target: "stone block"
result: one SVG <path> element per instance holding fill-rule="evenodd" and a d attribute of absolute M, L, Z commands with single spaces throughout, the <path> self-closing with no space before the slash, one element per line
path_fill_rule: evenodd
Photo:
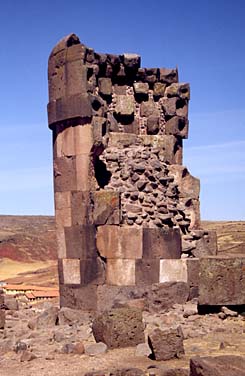
<path fill-rule="evenodd" d="M 95 226 L 90 224 L 86 225 L 78 225 L 65 228 L 66 250 L 67 258 L 78 258 L 82 260 L 95 258 L 97 256 L 95 240 L 96 233 Z"/>
<path fill-rule="evenodd" d="M 133 97 L 124 95 L 118 95 L 116 100 L 115 113 L 121 116 L 131 116 L 134 114 L 135 108 Z"/>
<path fill-rule="evenodd" d="M 165 92 L 166 86 L 166 84 L 160 82 L 156 82 L 154 85 L 153 94 L 155 97 L 163 97 Z"/>
<path fill-rule="evenodd" d="M 139 55 L 130 53 L 126 53 L 122 55 L 123 61 L 124 64 L 127 69 L 137 70 L 140 66 L 141 58 Z"/>
<path fill-rule="evenodd" d="M 106 278 L 106 283 L 110 285 L 122 286 L 129 285 L 135 285 L 135 260 L 129 259 L 107 259 Z"/>
<path fill-rule="evenodd" d="M 149 88 L 149 84 L 147 83 L 139 82 L 135 82 L 133 85 L 134 91 L 136 95 L 146 95 L 144 96 L 148 95 Z"/>
<path fill-rule="evenodd" d="M 92 193 L 93 213 L 93 218 L 94 224 L 98 225 L 111 224 L 119 224 L 121 219 L 120 201 L 120 197 L 118 192 L 114 191 L 100 190 L 101 191 L 96 191 Z"/>
<path fill-rule="evenodd" d="M 147 285 L 160 282 L 159 281 L 159 272 L 160 268 L 159 266 L 160 260 L 158 259 L 138 259 L 136 260 L 135 269 L 135 281 L 136 285 Z"/>
<path fill-rule="evenodd" d="M 160 361 L 161 360 L 169 360 L 175 358 L 180 358 L 184 353 L 184 349 L 183 342 L 184 338 L 182 330 L 180 326 L 176 328 L 169 328 L 164 330 L 160 330 L 159 328 L 155 329 L 152 333 L 149 333 L 148 340 L 149 346 L 152 351 L 153 359 Z"/>
<path fill-rule="evenodd" d="M 96 285 L 105 283 L 105 264 L 98 256 L 97 258 L 86 260 L 81 260 L 80 263 L 81 285 L 93 284 L 97 284 Z"/>
<path fill-rule="evenodd" d="M 66 51 L 66 61 L 69 62 L 80 60 L 83 61 L 85 57 L 86 48 L 87 47 L 82 44 L 76 44 L 69 46 Z M 82 86 L 81 89 L 82 91 Z"/>
<path fill-rule="evenodd" d="M 85 286 L 79 286 L 60 284 L 60 307 L 66 307 L 79 309 L 87 311 L 96 311 L 97 307 L 97 286 L 92 284 Z"/>
<path fill-rule="evenodd" d="M 168 97 L 173 97 L 177 96 L 183 99 L 185 99 L 189 100 L 190 98 L 190 88 L 188 83 L 174 83 L 172 84 L 166 88 L 165 95 Z"/>
<path fill-rule="evenodd" d="M 135 346 L 140 343 L 144 342 L 144 327 L 142 319 L 142 311 L 137 309 L 129 308 L 119 308 L 106 311 L 96 317 L 92 325 L 92 329 L 96 342 L 103 342 L 111 349 L 127 347 L 131 346 Z"/>
<path fill-rule="evenodd" d="M 176 155 L 178 151 L 177 146 L 178 141 L 175 136 L 171 135 L 141 135 L 137 137 L 141 140 L 142 145 L 155 147 L 160 149 L 160 155 L 162 159 L 163 162 L 171 164 L 179 163 L 177 159 Z"/>
<path fill-rule="evenodd" d="M 167 259 L 176 259 L 180 258 L 181 254 L 181 241 L 180 232 L 178 228 L 169 229 L 157 228 L 143 228 L 143 258 L 148 259 L 156 258 Z"/>
<path fill-rule="evenodd" d="M 104 226 L 97 226 L 97 248 L 101 256 L 110 259 L 138 259 L 142 258 L 142 228 L 133 228 L 129 226 L 120 226 L 106 225 Z"/>
<path fill-rule="evenodd" d="M 56 158 L 54 161 L 54 191 L 57 192 L 62 192 L 74 190 L 76 189 L 76 176 L 75 161 L 75 157 L 59 157 L 61 158 Z"/>
<path fill-rule="evenodd" d="M 75 157 L 75 168 L 76 184 L 76 188 L 71 190 L 76 191 L 74 190 L 81 191 L 89 191 L 92 189 L 93 183 L 92 184 L 93 178 L 93 169 L 92 165 L 91 156 L 87 154 L 83 154 Z"/>
<path fill-rule="evenodd" d="M 198 297 L 199 289 L 199 273 L 200 269 L 199 260 L 198 258 L 186 258 L 188 259 L 184 259 L 186 263 L 187 269 L 187 273 L 188 283 L 190 291 L 189 296 L 189 300 L 191 300 Z"/>
<path fill-rule="evenodd" d="M 93 135 L 93 141 L 94 145 L 100 144 L 103 143 L 103 137 L 107 132 L 107 128 L 106 119 L 103 117 L 98 116 L 94 116 L 92 121 Z M 112 114 L 110 119 L 114 118 L 113 117 Z"/>
<path fill-rule="evenodd" d="M 76 60 L 73 60 L 67 61 L 65 65 L 66 81 L 66 96 L 68 97 L 73 95 L 83 93 L 84 95 L 87 91 L 87 67 L 82 63 L 84 62 L 80 59 Z"/>
<path fill-rule="evenodd" d="M 178 189 L 180 193 L 180 197 L 182 198 L 186 198 L 199 199 L 200 189 L 200 180 L 197 178 L 191 175 L 188 170 L 185 166 L 175 165 L 170 165 L 169 168 L 170 174 L 174 176 L 175 182 L 178 186 Z"/>
<path fill-rule="evenodd" d="M 169 282 L 186 282 L 188 281 L 188 277 L 187 266 L 185 260 L 186 259 L 161 259 L 160 262 L 160 272 L 159 281 L 160 283 Z"/>
<path fill-rule="evenodd" d="M 145 299 L 147 300 L 150 311 L 155 312 L 159 312 L 170 309 L 175 304 L 184 304 L 187 302 L 189 295 L 189 287 L 187 283 L 183 282 L 167 282 L 165 283 L 161 283 L 155 284 L 148 286 L 147 290 L 144 294 Z"/>
<path fill-rule="evenodd" d="M 124 307 L 128 301 L 132 305 L 132 301 L 135 300 L 137 301 L 142 298 L 146 290 L 146 286 L 137 286 L 133 285 L 129 286 L 123 286 L 109 285 L 105 284 L 103 285 L 99 285 L 97 291 L 98 311 L 104 311 L 112 308 L 116 308 L 121 307 L 121 302 L 124 302 Z"/>
<path fill-rule="evenodd" d="M 199 305 L 216 305 L 220 306 L 235 305 L 245 305 L 245 257 L 240 257 L 211 256 L 209 257 L 200 258 L 199 290 Z"/>
<path fill-rule="evenodd" d="M 73 126 L 74 131 L 75 153 L 77 155 L 85 154 L 89 154 L 91 151 L 94 142 L 93 141 L 93 129 L 91 124 L 86 124 L 82 125 L 78 125 L 74 127 Z"/>
<path fill-rule="evenodd" d="M 160 82 L 162 82 L 169 85 L 170 84 L 179 82 L 178 81 L 178 73 L 177 69 L 161 68 L 159 70 L 159 78 Z"/>
<path fill-rule="evenodd" d="M 0 329 L 4 329 L 5 325 L 5 310 L 0 309 Z"/>
<path fill-rule="evenodd" d="M 188 120 L 185 118 L 177 116 L 175 116 L 166 122 L 165 127 L 165 131 L 166 135 L 173 135 L 184 138 L 188 138 Z"/>
<path fill-rule="evenodd" d="M 125 133 L 114 132 L 109 134 L 109 142 L 108 147 L 127 147 L 136 143 L 137 138 L 137 134 Z"/>
<path fill-rule="evenodd" d="M 78 284 L 78 286 L 81 282 L 80 265 L 80 260 L 78 259 L 63 259 L 62 262 L 63 272 L 63 276 L 64 284 Z"/>
<path fill-rule="evenodd" d="M 65 67 L 66 66 L 62 65 L 57 68 L 50 68 L 49 66 L 49 70 L 51 69 L 53 70 L 52 75 L 50 72 L 48 81 L 49 85 L 48 84 L 49 90 L 49 98 L 50 102 L 65 96 L 65 81 L 66 83 L 65 76 Z"/>
<path fill-rule="evenodd" d="M 112 83 L 110 78 L 99 78 L 98 82 L 99 92 L 102 96 L 111 96 L 112 92 Z"/>
<path fill-rule="evenodd" d="M 59 157 L 63 157 L 63 156 L 67 157 L 74 156 L 75 154 L 75 148 L 74 131 L 73 127 L 60 127 L 60 131 L 58 133 L 57 131 L 56 142 L 56 156 Z"/>
<path fill-rule="evenodd" d="M 150 115 L 147 120 L 147 134 L 154 135 L 158 133 L 159 131 L 159 117 L 152 115 Z"/>
<path fill-rule="evenodd" d="M 245 357 L 238 356 L 234 355 L 222 355 L 213 357 L 212 356 L 200 357 L 194 357 L 190 359 L 190 376 L 245 376 Z"/>
<path fill-rule="evenodd" d="M 165 97 L 160 99 L 162 100 L 160 101 L 161 105 L 163 111 L 165 116 L 175 116 L 176 114 L 176 104 L 178 99 L 176 97 L 170 98 Z"/>
<path fill-rule="evenodd" d="M 196 239 L 196 244 L 195 248 L 192 252 L 192 254 L 196 257 L 201 257 L 210 255 L 214 255 L 213 256 L 217 254 L 217 235 L 215 231 L 207 231 L 209 232 L 205 232 L 203 236 L 197 240 Z M 195 231 L 192 232 L 195 233 Z"/>
<path fill-rule="evenodd" d="M 70 208 L 71 206 L 71 192 L 67 191 L 69 192 L 56 192 L 54 196 L 55 198 L 55 209 L 59 209 Z"/>
<path fill-rule="evenodd" d="M 66 243 L 65 238 L 64 227 L 56 224 L 56 232 L 57 250 L 57 254 L 58 258 L 66 258 Z"/>
<path fill-rule="evenodd" d="M 56 225 L 59 226 L 64 227 L 68 227 L 72 225 L 72 221 L 71 208 L 65 208 L 67 207 L 60 209 L 56 209 L 55 212 L 55 217 Z"/>
<path fill-rule="evenodd" d="M 85 123 L 91 121 L 92 113 L 92 109 L 91 102 L 87 94 L 75 94 L 68 97 L 63 97 L 58 99 L 54 101 L 49 102 L 48 107 L 48 119 L 49 127 L 52 128 L 55 123 L 70 119 L 79 118 Z"/>
<path fill-rule="evenodd" d="M 90 194 L 90 192 L 86 191 L 72 191 L 71 194 L 71 216 L 72 224 L 69 226 L 74 225 L 80 225 L 91 224 L 93 223 L 92 208 Z"/>
<path fill-rule="evenodd" d="M 159 116 L 160 114 L 156 104 L 153 100 L 150 100 L 146 102 L 142 102 L 140 106 L 140 115 L 144 117 L 149 117 L 151 115 Z"/>

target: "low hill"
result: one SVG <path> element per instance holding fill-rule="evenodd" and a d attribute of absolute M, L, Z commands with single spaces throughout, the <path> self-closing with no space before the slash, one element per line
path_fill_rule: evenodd
<path fill-rule="evenodd" d="M 54 216 L 0 216 L 0 280 L 6 280 L 12 283 L 29 283 L 49 286 L 58 284 L 57 269 L 57 265 L 56 261 L 57 257 Z M 204 229 L 217 231 L 219 254 L 226 254 L 245 253 L 245 221 L 203 221 L 202 226 Z"/>

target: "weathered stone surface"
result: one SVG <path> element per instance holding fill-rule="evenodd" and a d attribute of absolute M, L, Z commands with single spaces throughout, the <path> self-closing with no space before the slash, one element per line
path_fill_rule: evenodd
<path fill-rule="evenodd" d="M 134 113 L 135 108 L 133 98 L 125 95 L 118 95 L 116 104 L 115 111 L 118 115 L 125 116 L 132 116 Z"/>
<path fill-rule="evenodd" d="M 160 262 L 160 272 L 159 281 L 160 283 L 169 282 L 187 282 L 188 280 L 188 276 L 187 267 L 185 259 L 161 259 Z"/>
<path fill-rule="evenodd" d="M 96 239 L 97 248 L 101 256 L 106 258 L 113 259 L 138 259 L 142 258 L 142 229 L 138 228 L 132 228 L 128 226 L 120 226 L 107 225 L 103 226 L 98 226 L 97 229 L 97 241 Z"/>
<path fill-rule="evenodd" d="M 135 346 L 140 343 L 144 342 L 144 328 L 142 320 L 142 312 L 136 309 L 122 308 L 118 308 L 105 312 L 100 315 L 94 320 L 92 328 L 94 336 L 97 342 L 103 341 L 109 348 L 119 348 L 131 346 Z"/>
<path fill-rule="evenodd" d="M 79 286 L 73 285 L 68 285 L 60 284 L 60 306 L 63 307 L 75 308 L 87 311 L 96 311 L 97 307 L 97 286 L 95 285 Z"/>
<path fill-rule="evenodd" d="M 124 64 L 127 68 L 136 70 L 137 69 L 140 67 L 140 56 L 136 54 L 126 53 L 124 54 L 123 55 L 123 62 Z"/>
<path fill-rule="evenodd" d="M 222 355 L 224 356 L 210 357 L 212 356 L 204 357 L 197 357 L 191 358 L 190 363 L 190 376 L 245 376 L 245 358 L 243 357 L 231 355 Z"/>
<path fill-rule="evenodd" d="M 164 259 L 173 258 L 180 258 L 181 252 L 181 241 L 179 229 L 169 229 L 167 230 L 159 228 L 143 228 L 143 258 L 149 259 L 154 258 L 160 258 Z"/>
<path fill-rule="evenodd" d="M 97 342 L 99 343 L 92 344 L 85 347 L 85 354 L 91 356 L 96 356 L 101 354 L 105 354 L 107 351 L 107 346 L 106 344 L 102 342 Z"/>
<path fill-rule="evenodd" d="M 97 257 L 95 239 L 96 234 L 96 230 L 94 225 L 75 225 L 77 226 L 66 227 L 65 230 L 66 246 L 66 250 L 67 258 L 72 258 L 89 259 Z"/>
<path fill-rule="evenodd" d="M 152 258 L 154 259 L 138 259 L 136 260 L 135 269 L 135 281 L 136 285 L 146 285 L 150 284 L 157 283 L 159 282 L 160 260 L 158 259 Z"/>
<path fill-rule="evenodd" d="M 166 87 L 166 84 L 158 82 L 157 81 L 154 85 L 153 95 L 157 97 L 160 97 L 164 96 L 165 91 Z"/>
<path fill-rule="evenodd" d="M 133 259 L 107 259 L 106 281 L 107 284 L 112 285 L 122 286 L 127 285 L 135 285 L 135 260 Z"/>
<path fill-rule="evenodd" d="M 181 357 L 184 353 L 183 339 L 184 339 L 183 333 L 180 326 L 176 328 L 171 328 L 164 330 L 156 329 L 151 333 L 149 334 L 148 339 L 149 345 L 152 351 L 153 358 L 157 360 L 168 360 L 173 358 L 177 358 Z"/>
<path fill-rule="evenodd" d="M 206 257 L 200 259 L 199 291 L 199 305 L 245 305 L 245 257 L 225 257 Z"/>
<path fill-rule="evenodd" d="M 110 96 L 112 93 L 112 83 L 110 78 L 99 78 L 98 83 L 99 87 L 99 91 L 102 95 L 106 96 Z"/>
<path fill-rule="evenodd" d="M 135 356 L 138 357 L 148 357 L 152 352 L 148 344 L 146 343 L 141 343 L 136 346 Z"/>
<path fill-rule="evenodd" d="M 80 260 L 78 259 L 63 259 L 62 262 L 63 270 L 63 274 L 64 282 L 62 283 L 69 284 L 79 284 L 81 283 L 80 264 Z"/>
<path fill-rule="evenodd" d="M 93 192 L 92 196 L 93 208 L 93 220 L 96 225 L 115 224 L 119 224 L 121 218 L 120 205 L 120 201 L 118 192 L 100 190 L 102 191 L 97 191 Z"/>
<path fill-rule="evenodd" d="M 188 121 L 184 118 L 179 116 L 175 116 L 166 122 L 165 127 L 165 131 L 167 135 L 173 135 L 178 136 L 184 138 L 188 138 Z"/>
<path fill-rule="evenodd" d="M 133 85 L 134 90 L 135 94 L 140 94 L 147 95 L 149 90 L 149 86 L 148 83 L 139 82 L 135 82 Z"/>
<path fill-rule="evenodd" d="M 195 249 L 192 252 L 192 253 L 195 257 L 199 257 L 211 255 L 216 255 L 217 253 L 217 236 L 215 231 L 208 231 L 210 232 L 204 234 L 204 236 L 197 240 L 196 243 Z"/>
<path fill-rule="evenodd" d="M 161 68 L 159 69 L 160 77 L 160 81 L 164 83 L 169 84 L 176 82 L 178 82 L 178 73 L 177 69 Z"/>
<path fill-rule="evenodd" d="M 144 295 L 147 299 L 149 307 L 149 310 L 155 312 L 162 311 L 166 310 L 170 308 L 175 304 L 183 304 L 187 301 L 189 294 L 189 287 L 187 283 L 183 282 L 168 282 L 164 283 L 154 284 L 152 286 L 148 287 L 147 291 Z"/>
<path fill-rule="evenodd" d="M 0 329 L 4 329 L 5 323 L 5 310 L 0 309 Z"/>
<path fill-rule="evenodd" d="M 55 192 L 62 192 L 74 190 L 76 189 L 76 178 L 75 159 L 74 157 L 70 158 L 66 157 L 59 157 L 61 158 L 56 158 L 54 161 L 54 188 Z"/>

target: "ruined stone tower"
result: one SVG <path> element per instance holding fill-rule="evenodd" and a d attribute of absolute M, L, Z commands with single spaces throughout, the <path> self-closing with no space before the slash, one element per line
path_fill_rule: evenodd
<path fill-rule="evenodd" d="M 179 83 L 177 69 L 140 68 L 140 56 L 133 54 L 114 55 L 110 54 L 100 54 L 80 43 L 77 35 L 71 34 L 60 41 L 51 52 L 48 69 L 49 89 L 48 122 L 53 134 L 54 182 L 61 305 L 90 310 L 99 310 L 112 307 L 118 298 L 150 297 L 157 291 L 164 294 L 176 283 L 182 286 L 179 293 L 181 295 L 186 287 L 188 296 L 195 294 L 196 283 L 192 279 L 194 261 L 200 256 L 216 253 L 216 236 L 200 229 L 199 197 L 199 180 L 190 175 L 186 167 L 182 166 L 183 140 L 188 137 L 188 104 L 190 97 L 189 83 Z"/>

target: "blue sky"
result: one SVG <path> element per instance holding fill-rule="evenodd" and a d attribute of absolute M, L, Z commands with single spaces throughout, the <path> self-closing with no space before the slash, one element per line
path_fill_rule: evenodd
<path fill-rule="evenodd" d="M 0 80 L 1 84 L 0 99 L 0 128 L 1 132 L 0 145 L 0 172 L 0 214 L 53 214 L 52 159 L 51 132 L 47 127 L 46 105 L 48 101 L 47 88 L 47 62 L 50 51 L 64 35 L 75 32 L 82 42 L 100 52 L 122 53 L 127 52 L 136 52 L 142 56 L 142 66 L 151 67 L 174 67 L 178 64 L 180 81 L 191 82 L 191 98 L 189 115 L 190 123 L 189 139 L 184 142 L 184 161 L 193 175 L 198 176 L 201 180 L 201 211 L 203 219 L 238 220 L 245 219 L 244 187 L 245 183 L 245 38 L 245 0 L 214 0 L 207 2 L 195 0 L 184 1 L 146 0 L 132 1 L 126 0 L 122 2 L 101 0 L 86 1 L 48 0 L 37 1 L 31 0 L 9 0 L 1 4 L 0 24 L 1 38 L 0 55 L 1 59 Z"/>

